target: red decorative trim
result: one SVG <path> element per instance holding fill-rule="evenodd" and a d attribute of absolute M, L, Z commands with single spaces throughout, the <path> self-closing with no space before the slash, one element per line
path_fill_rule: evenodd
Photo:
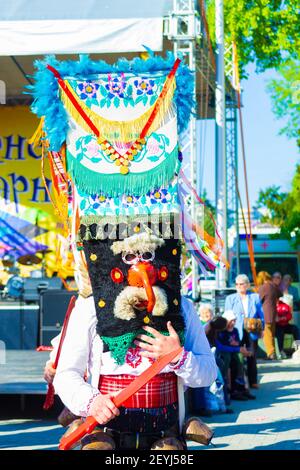
<path fill-rule="evenodd" d="M 36 348 L 36 350 L 37 352 L 41 352 L 48 351 L 48 352 L 53 350 L 53 346 L 44 346 L 42 345 Z"/>
<path fill-rule="evenodd" d="M 135 348 L 129 348 L 127 351 L 126 357 L 125 360 L 128 365 L 134 369 L 138 367 L 138 366 L 142 361 L 142 357 L 140 354 L 141 348 L 137 347 Z"/>
<path fill-rule="evenodd" d="M 174 76 L 178 68 L 181 61 L 180 59 L 176 59 L 176 60 L 165 82 L 162 90 L 157 100 L 154 108 L 149 118 L 140 135 L 140 138 L 144 138 L 147 134 L 147 133 L 153 122 L 157 114 L 162 101 L 166 94 L 168 89 L 171 78 Z"/>
<path fill-rule="evenodd" d="M 95 392 L 91 398 L 90 399 L 87 405 L 86 410 L 88 416 L 90 412 L 90 408 L 95 398 L 101 394 L 99 392 Z"/>
<path fill-rule="evenodd" d="M 47 67 L 54 75 L 58 80 L 59 85 L 66 94 L 74 106 L 81 116 L 86 122 L 96 136 L 99 137 L 99 131 L 88 116 L 81 107 L 80 105 L 73 96 L 70 92 L 61 76 L 57 70 L 53 67 L 49 65 L 47 65 Z"/>
<path fill-rule="evenodd" d="M 174 364 L 170 363 L 169 365 L 172 369 L 173 370 L 177 370 L 181 368 L 184 364 L 186 360 L 188 355 L 188 350 L 187 352 L 184 348 L 183 350 L 182 357 Z"/>
<path fill-rule="evenodd" d="M 123 406 L 127 408 L 156 408 L 166 406 L 169 404 L 174 403 L 178 401 L 177 386 L 177 376 L 172 372 L 159 374 L 153 378 L 145 385 L 133 395 L 123 403 Z M 121 374 L 123 375 L 116 375 L 100 376 L 99 389 L 102 394 L 114 394 L 119 392 L 134 381 L 136 377 L 132 375 Z"/>

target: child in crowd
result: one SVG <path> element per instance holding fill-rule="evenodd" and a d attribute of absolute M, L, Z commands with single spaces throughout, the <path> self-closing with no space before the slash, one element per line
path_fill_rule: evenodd
<path fill-rule="evenodd" d="M 232 413 L 233 411 L 226 406 L 230 404 L 230 400 L 227 393 L 227 386 L 224 385 L 224 381 L 220 370 L 222 366 L 222 361 L 217 357 L 215 357 L 218 368 L 218 376 L 214 384 L 210 387 L 204 387 L 191 390 L 193 406 L 194 411 L 201 416 L 211 416 L 215 412 L 220 411 L 218 412 Z M 218 332 L 226 328 L 227 323 L 225 319 L 219 316 L 214 316 L 214 313 L 212 305 L 208 303 L 201 303 L 199 310 L 199 314 L 201 322 L 204 327 L 206 335 L 212 350 L 215 354 L 216 348 L 216 344 L 215 342 Z"/>
<path fill-rule="evenodd" d="M 217 355 L 220 358 L 222 365 L 221 371 L 224 379 L 227 379 L 230 386 L 231 394 L 231 398 L 237 400 L 245 401 L 249 399 L 255 399 L 255 397 L 246 389 L 244 377 L 244 357 L 250 357 L 252 353 L 246 349 L 243 345 L 242 347 L 237 328 L 235 328 L 236 316 L 232 310 L 228 310 L 223 314 L 223 318 L 226 319 L 227 323 L 226 329 L 218 333 L 216 341 Z M 230 371 L 231 378 L 229 381 L 229 372 Z"/>

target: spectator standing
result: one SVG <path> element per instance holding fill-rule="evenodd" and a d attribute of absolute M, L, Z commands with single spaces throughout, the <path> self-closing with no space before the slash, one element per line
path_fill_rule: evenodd
<path fill-rule="evenodd" d="M 276 337 L 278 342 L 278 346 L 280 351 L 281 358 L 284 359 L 287 357 L 285 352 L 283 348 L 284 348 L 284 334 L 291 334 L 296 342 L 299 340 L 299 330 L 297 326 L 289 323 L 292 319 L 292 301 L 290 305 L 289 305 L 284 301 L 286 297 L 282 297 L 279 301 L 277 305 L 276 328 Z"/>
<path fill-rule="evenodd" d="M 293 298 L 293 309 L 296 310 L 299 308 L 299 293 L 297 287 L 293 286 L 292 285 L 293 280 L 291 275 L 287 274 L 286 273 L 283 277 L 282 282 L 282 291 L 285 296 L 287 294 L 292 296 Z"/>
<path fill-rule="evenodd" d="M 279 271 L 272 273 L 272 280 L 273 284 L 279 288 L 280 289 L 281 287 L 282 279 L 282 275 Z"/>
<path fill-rule="evenodd" d="M 257 359 L 258 339 L 262 334 L 261 332 L 264 326 L 264 316 L 260 299 L 258 294 L 250 291 L 250 283 L 248 278 L 245 274 L 241 274 L 236 277 L 236 287 L 237 293 L 228 296 L 225 301 L 225 310 L 232 310 L 236 316 L 236 322 L 235 327 L 237 328 L 242 344 L 246 344 L 247 348 L 252 352 L 251 356 L 247 357 L 247 372 L 250 388 L 258 388 L 257 371 Z M 251 318 L 259 320 L 261 327 L 252 329 L 247 331 L 244 327 L 246 318 Z"/>
<path fill-rule="evenodd" d="M 278 299 L 283 295 L 277 284 L 277 277 L 274 278 L 276 283 L 272 282 L 272 278 L 270 274 L 265 271 L 260 271 L 257 276 L 257 283 L 259 287 L 259 296 L 261 300 L 264 314 L 265 325 L 264 332 L 264 341 L 268 360 L 272 360 L 276 359 L 275 348 L 275 335 L 276 321 L 277 303 Z M 274 277 L 278 273 L 274 273 Z M 279 285 L 281 281 L 281 277 L 279 283 Z"/>

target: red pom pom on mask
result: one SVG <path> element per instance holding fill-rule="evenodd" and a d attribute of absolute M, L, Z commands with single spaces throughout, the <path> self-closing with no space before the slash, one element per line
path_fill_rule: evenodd
<path fill-rule="evenodd" d="M 122 272 L 119 268 L 113 268 L 111 271 L 110 276 L 113 282 L 118 284 L 123 282 L 124 280 L 124 276 Z"/>
<path fill-rule="evenodd" d="M 166 281 L 168 278 L 168 268 L 165 266 L 164 266 L 160 268 L 158 272 L 158 279 L 161 281 Z"/>

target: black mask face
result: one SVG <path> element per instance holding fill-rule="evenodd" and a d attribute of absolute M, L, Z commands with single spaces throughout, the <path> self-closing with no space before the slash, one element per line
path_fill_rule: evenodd
<path fill-rule="evenodd" d="M 93 291 L 98 322 L 97 327 L 97 332 L 113 355 L 115 349 L 127 350 L 132 345 L 132 341 L 145 325 L 150 326 L 167 335 L 167 321 L 171 321 L 173 328 L 183 336 L 184 324 L 183 318 L 180 313 L 181 309 L 180 259 L 181 249 L 178 239 L 171 238 L 162 240 L 161 236 L 156 244 L 161 246 L 149 246 L 140 239 L 147 234 L 143 232 L 133 235 L 134 243 L 127 244 L 128 238 L 122 239 L 120 235 L 120 226 L 114 228 L 114 239 L 107 238 L 103 240 L 91 239 L 83 243 L 88 269 Z M 152 310 L 149 302 L 151 291 L 154 295 L 155 302 Z M 115 245 L 122 243 L 117 251 Z M 118 362 L 122 362 L 119 357 Z"/>

